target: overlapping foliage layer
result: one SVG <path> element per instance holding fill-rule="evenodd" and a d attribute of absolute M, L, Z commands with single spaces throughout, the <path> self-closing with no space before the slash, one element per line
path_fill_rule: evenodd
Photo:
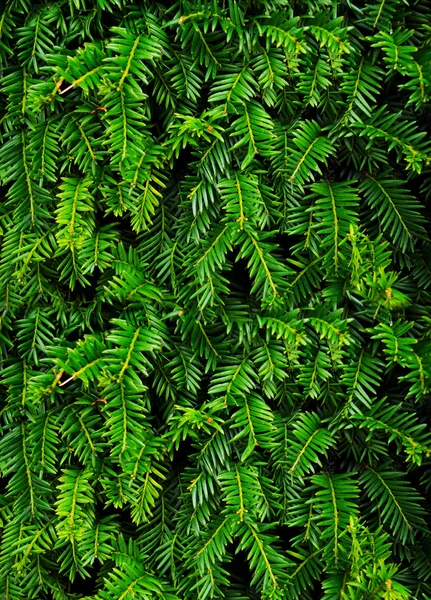
<path fill-rule="evenodd" d="M 430 495 L 431 437 L 429 431 L 431 325 L 429 207 L 431 147 L 426 128 L 430 121 L 431 7 L 429 0 L 334 1 L 230 0 L 164 2 L 113 0 L 62 0 L 39 3 L 15 0 L 3 4 L 0 20 L 2 143 L 0 151 L 1 205 L 0 309 L 2 362 L 0 596 L 9 600 L 94 598 L 98 600 L 226 598 L 425 599 L 431 595 Z"/>

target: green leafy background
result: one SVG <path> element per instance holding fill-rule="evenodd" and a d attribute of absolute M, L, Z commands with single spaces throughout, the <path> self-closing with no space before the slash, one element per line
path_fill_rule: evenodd
<path fill-rule="evenodd" d="M 2 3 L 0 19 L 1 110 L 0 299 L 1 392 L 0 489 L 0 597 L 7 600 L 258 599 L 430 599 L 431 591 L 430 495 L 431 249 L 429 237 L 431 177 L 430 109 L 431 77 L 431 1 L 227 0 L 163 2 L 112 0 L 9 1 Z"/>

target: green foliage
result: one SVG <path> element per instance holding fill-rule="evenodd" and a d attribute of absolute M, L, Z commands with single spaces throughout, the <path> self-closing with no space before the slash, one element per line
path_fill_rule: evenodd
<path fill-rule="evenodd" d="M 0 597 L 9 600 L 186 600 L 199 599 L 346 600 L 431 598 L 430 467 L 429 401 L 431 390 L 431 245 L 430 240 L 431 144 L 429 140 L 431 81 L 431 13 L 428 0 L 361 2 L 353 0 L 185 0 L 157 2 L 125 0 L 11 0 L 0 7 L 0 181 L 3 191 L 0 219 Z"/>

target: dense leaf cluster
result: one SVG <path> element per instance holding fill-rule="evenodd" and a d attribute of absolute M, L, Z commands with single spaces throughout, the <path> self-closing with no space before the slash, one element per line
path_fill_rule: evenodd
<path fill-rule="evenodd" d="M 0 179 L 2 184 L 0 273 L 1 419 L 0 462 L 0 597 L 10 600 L 83 598 L 98 600 L 174 599 L 424 599 L 431 597 L 430 485 L 431 297 L 430 188 L 431 5 L 429 0 L 180 0 L 176 3 L 120 0 L 10 0 L 2 4 L 0 19 L 1 109 Z"/>

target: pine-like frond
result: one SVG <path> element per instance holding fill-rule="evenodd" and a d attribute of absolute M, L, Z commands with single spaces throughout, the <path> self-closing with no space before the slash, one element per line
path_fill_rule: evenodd
<path fill-rule="evenodd" d="M 425 231 L 423 227 L 424 219 L 421 213 L 422 207 L 415 197 L 406 190 L 402 181 L 392 178 L 388 172 L 384 172 L 375 177 L 368 175 L 360 184 L 360 190 L 373 213 L 370 219 L 378 219 L 380 228 L 387 233 L 391 241 L 405 251 L 408 247 L 412 248 L 415 240 L 425 235 Z"/>
<path fill-rule="evenodd" d="M 368 509 L 372 514 L 377 513 L 378 519 L 382 521 L 390 534 L 402 543 L 413 540 L 417 529 L 422 530 L 426 527 L 423 517 L 424 511 L 420 504 L 421 498 L 417 492 L 409 485 L 402 473 L 392 470 L 386 464 L 379 467 L 367 467 L 361 475 L 360 481 L 368 498 L 376 503 L 374 507 Z"/>

